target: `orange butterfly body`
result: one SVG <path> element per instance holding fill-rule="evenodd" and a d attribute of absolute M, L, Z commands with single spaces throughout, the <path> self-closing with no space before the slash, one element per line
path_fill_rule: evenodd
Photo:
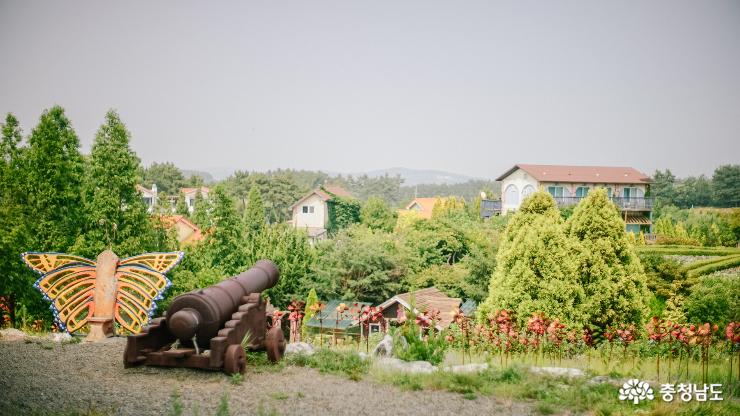
<path fill-rule="evenodd" d="M 156 308 L 156 301 L 162 298 L 162 293 L 172 284 L 164 274 L 170 271 L 182 260 L 184 253 L 180 252 L 158 253 L 148 253 L 127 258 L 119 261 L 113 252 L 109 252 L 115 262 L 112 266 L 112 275 L 101 272 L 101 264 L 82 257 L 60 253 L 46 253 L 28 252 L 21 255 L 24 262 L 32 269 L 42 276 L 33 284 L 51 304 L 50 309 L 59 328 L 71 333 L 79 330 L 94 318 L 111 314 L 120 327 L 132 333 L 138 333 L 149 321 Z M 100 305 L 96 313 L 96 304 Z"/>

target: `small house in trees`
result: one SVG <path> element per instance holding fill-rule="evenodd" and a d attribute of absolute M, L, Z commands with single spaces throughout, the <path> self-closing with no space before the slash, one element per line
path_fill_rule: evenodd
<path fill-rule="evenodd" d="M 415 314 L 426 313 L 433 311 L 439 311 L 439 320 L 436 324 L 437 330 L 442 330 L 448 327 L 453 321 L 453 312 L 463 304 L 462 299 L 450 297 L 434 287 L 428 288 L 396 295 L 379 305 L 382 310 L 384 318 L 391 323 L 398 323 L 403 322 L 406 318 L 406 312 L 409 311 Z M 465 303 L 466 310 L 473 314 L 475 310 L 475 303 L 471 300 Z"/>
<path fill-rule="evenodd" d="M 200 228 L 182 215 L 172 215 L 170 216 L 163 216 L 162 221 L 167 227 L 175 230 L 177 237 L 179 243 L 183 245 L 193 244 L 203 239 L 203 236 Z"/>
<path fill-rule="evenodd" d="M 156 184 L 152 185 L 151 189 L 147 189 L 147 188 L 141 185 L 137 184 L 136 187 L 137 191 L 141 194 L 142 199 L 149 213 L 153 212 L 157 199 L 157 195 L 158 193 Z"/>
<path fill-rule="evenodd" d="M 550 193 L 560 208 L 575 205 L 588 194 L 589 190 L 599 187 L 605 188 L 609 196 L 618 208 L 625 223 L 626 231 L 651 233 L 652 222 L 653 198 L 647 196 L 649 192 L 650 177 L 631 167 L 584 166 L 517 164 L 498 177 L 496 181 L 501 181 L 502 196 L 501 201 L 501 214 L 517 210 L 525 198 L 540 188 Z"/>
<path fill-rule="evenodd" d="M 292 214 L 292 219 L 288 222 L 296 228 L 306 230 L 311 241 L 321 240 L 327 238 L 327 230 L 329 226 L 329 209 L 328 205 L 331 200 L 336 197 L 346 197 L 351 198 L 352 194 L 340 186 L 332 185 L 326 185 L 313 190 L 301 198 L 290 207 Z"/>
<path fill-rule="evenodd" d="M 137 184 L 135 189 L 140 193 L 149 213 L 153 212 L 157 204 L 158 198 L 158 194 L 157 185 L 154 183 L 150 190 L 141 185 Z M 201 194 L 204 199 L 208 199 L 210 189 L 206 187 L 202 187 L 198 188 L 181 188 L 180 191 L 184 194 L 185 200 L 189 213 L 192 214 L 195 207 L 195 201 L 197 193 L 200 189 Z M 174 213 L 178 198 L 176 195 L 169 195 L 168 197 L 172 212 Z"/>
<path fill-rule="evenodd" d="M 197 193 L 200 190 L 202 197 L 207 200 L 210 192 L 210 189 L 207 187 L 201 187 L 199 188 L 181 188 L 181 192 L 185 195 L 185 201 L 188 208 L 189 213 L 192 214 L 195 208 L 195 201 Z"/>
<path fill-rule="evenodd" d="M 436 203 L 442 199 L 438 197 L 432 198 L 415 198 L 405 207 L 405 211 L 412 211 L 416 213 L 419 217 L 426 219 L 432 218 L 433 209 Z"/>

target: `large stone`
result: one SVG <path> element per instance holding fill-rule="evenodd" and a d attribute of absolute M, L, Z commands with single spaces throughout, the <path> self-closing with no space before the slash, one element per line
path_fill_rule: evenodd
<path fill-rule="evenodd" d="M 372 353 L 373 356 L 381 356 L 392 357 L 393 349 L 393 339 L 388 333 L 384 337 L 377 345 L 373 350 Z"/>
<path fill-rule="evenodd" d="M 0 340 L 7 341 L 16 341 L 23 340 L 29 336 L 29 335 L 20 330 L 13 328 L 6 329 L 0 330 Z"/>
<path fill-rule="evenodd" d="M 303 342 L 298 342 L 294 343 L 290 343 L 286 345 L 285 352 L 286 355 L 293 354 L 297 354 L 312 355 L 314 352 L 314 348 L 310 344 Z"/>
<path fill-rule="evenodd" d="M 437 371 L 437 367 L 433 366 L 430 362 L 424 361 L 413 361 L 409 362 L 390 357 L 383 357 L 375 361 L 376 365 L 381 369 L 406 373 L 419 374 L 429 374 Z"/>
<path fill-rule="evenodd" d="M 71 341 L 72 337 L 71 335 L 65 332 L 58 332 L 56 333 L 52 333 L 47 336 L 47 339 L 53 342 L 57 342 L 58 343 Z"/>
<path fill-rule="evenodd" d="M 576 378 L 585 376 L 585 374 L 582 370 L 575 368 L 553 367 L 531 367 L 530 371 L 535 374 L 547 375 L 559 377 Z"/>
<path fill-rule="evenodd" d="M 489 366 L 488 363 L 470 363 L 472 364 L 457 365 L 449 366 L 444 368 L 444 370 L 454 373 L 476 373 L 487 370 Z"/>

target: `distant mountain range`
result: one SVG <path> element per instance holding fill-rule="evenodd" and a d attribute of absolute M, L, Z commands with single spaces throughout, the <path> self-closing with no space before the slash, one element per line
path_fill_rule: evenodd
<path fill-rule="evenodd" d="M 414 169 L 399 167 L 391 167 L 393 168 L 375 170 L 362 173 L 358 175 L 366 174 L 371 177 L 387 175 L 392 176 L 400 175 L 404 180 L 403 186 L 413 186 L 421 184 L 448 184 L 448 185 L 466 182 L 470 180 L 479 179 L 471 176 L 436 170 Z M 359 174 L 352 174 L 356 176 Z"/>
<path fill-rule="evenodd" d="M 372 177 L 376 177 L 385 175 L 394 176 L 399 175 L 404 179 L 403 186 L 415 186 L 421 184 L 453 185 L 466 182 L 471 180 L 482 179 L 466 175 L 437 170 L 419 169 L 413 169 L 401 167 L 393 167 L 391 168 L 374 170 L 365 172 L 361 172 L 341 173 L 344 176 L 351 175 L 355 177 L 365 175 Z M 224 179 L 233 173 L 234 169 L 214 168 L 209 168 L 208 171 L 188 170 L 182 170 L 186 178 L 193 174 L 202 177 L 207 184 L 215 181 Z M 324 171 L 332 176 L 340 175 L 339 172 L 329 171 Z"/>

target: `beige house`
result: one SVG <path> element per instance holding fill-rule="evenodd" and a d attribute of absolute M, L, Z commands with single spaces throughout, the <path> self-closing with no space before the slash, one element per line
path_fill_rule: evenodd
<path fill-rule="evenodd" d="M 599 187 L 605 188 L 609 196 L 619 209 L 625 221 L 627 230 L 634 232 L 650 232 L 651 226 L 653 199 L 646 196 L 649 189 L 650 177 L 630 167 L 578 166 L 550 165 L 517 164 L 496 179 L 502 183 L 501 214 L 517 210 L 524 199 L 540 188 L 550 193 L 560 207 L 574 205 L 587 195 L 590 190 Z"/>
<path fill-rule="evenodd" d="M 177 237 L 179 243 L 183 245 L 193 244 L 203 239 L 203 236 L 200 228 L 185 217 L 181 215 L 173 215 L 169 216 L 163 216 L 162 220 L 167 227 L 175 230 Z"/>
<path fill-rule="evenodd" d="M 153 184 L 151 190 L 141 185 L 137 184 L 135 189 L 140 193 L 149 213 L 153 212 L 158 200 L 158 192 L 157 185 Z M 184 194 L 189 213 L 192 214 L 195 207 L 195 198 L 199 189 L 204 199 L 208 199 L 210 191 L 209 187 L 202 187 L 200 188 L 181 188 L 180 191 Z M 175 212 L 175 208 L 177 203 L 177 196 L 173 195 L 168 196 L 172 212 Z"/>
<path fill-rule="evenodd" d="M 291 206 L 292 218 L 288 223 L 299 229 L 305 229 L 312 241 L 324 239 L 327 237 L 327 230 L 329 219 L 329 214 L 328 203 L 334 196 L 343 197 L 353 197 L 350 193 L 340 186 L 331 186 L 327 185 L 318 188 L 308 193 Z"/>
<path fill-rule="evenodd" d="M 181 192 L 185 195 L 185 201 L 188 208 L 189 213 L 192 214 L 194 210 L 195 206 L 195 201 L 197 193 L 200 189 L 201 194 L 204 199 L 208 199 L 209 197 L 210 189 L 207 187 L 201 187 L 199 188 L 181 188 Z"/>

